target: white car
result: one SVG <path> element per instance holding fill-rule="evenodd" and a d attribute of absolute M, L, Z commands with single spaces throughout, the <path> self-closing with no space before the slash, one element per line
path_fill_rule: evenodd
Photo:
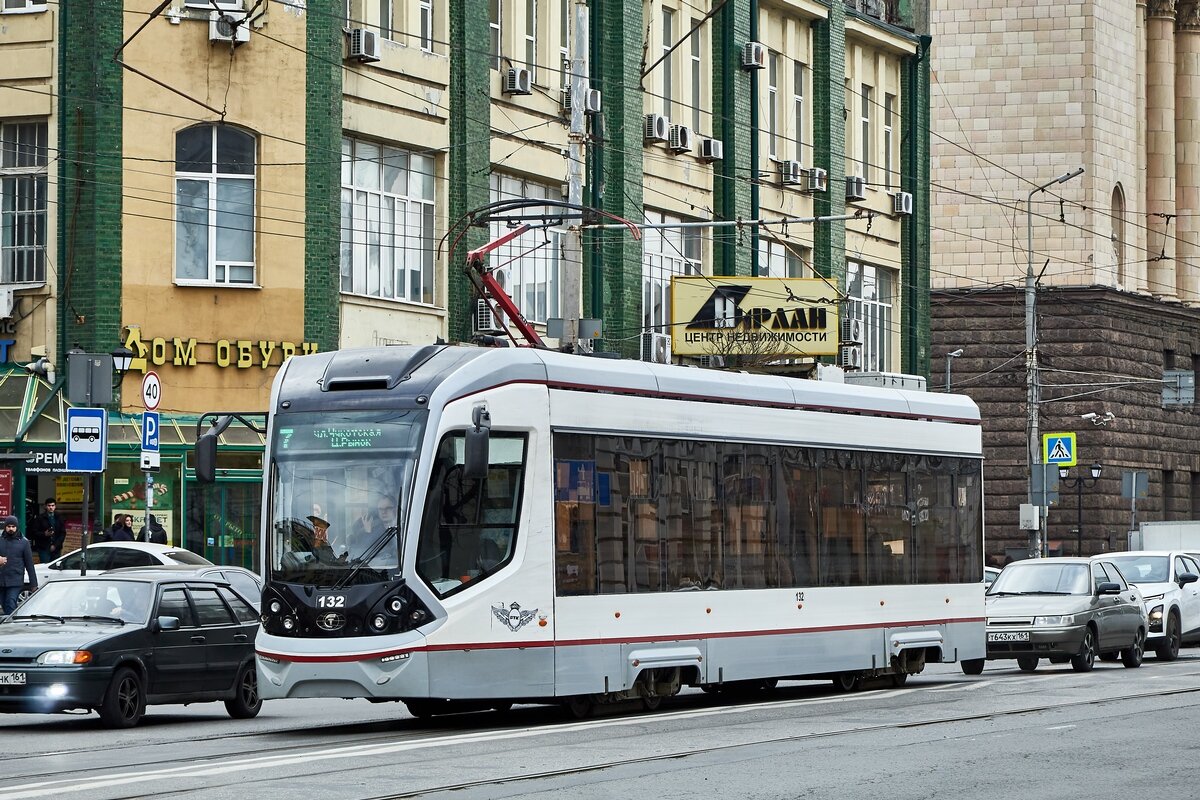
<path fill-rule="evenodd" d="M 139 542 L 107 542 L 90 545 L 87 549 L 87 568 L 90 575 L 121 567 L 178 565 L 209 566 L 212 562 L 183 548 L 160 544 Z M 76 550 L 48 563 L 34 565 L 39 583 L 80 575 L 83 558 L 83 550 Z"/>
<path fill-rule="evenodd" d="M 1129 583 L 1136 585 L 1142 594 L 1149 621 L 1146 649 L 1153 649 L 1159 659 L 1169 661 L 1177 659 L 1181 644 L 1200 641 L 1200 572 L 1200 560 L 1190 554 L 1174 551 L 1133 551 L 1107 554 L 1102 558 L 1115 564 Z"/>

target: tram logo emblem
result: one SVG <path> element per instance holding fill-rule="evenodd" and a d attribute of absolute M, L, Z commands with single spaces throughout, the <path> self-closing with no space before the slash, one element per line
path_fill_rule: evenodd
<path fill-rule="evenodd" d="M 506 607 L 502 602 L 492 606 L 492 612 L 495 617 L 510 630 L 514 632 L 519 630 L 535 618 L 539 609 L 524 610 L 515 602 Z"/>
<path fill-rule="evenodd" d="M 318 617 L 316 621 L 317 625 L 323 630 L 330 631 L 335 631 L 341 629 L 345 624 L 346 620 L 344 615 L 337 613 L 326 613 Z"/>

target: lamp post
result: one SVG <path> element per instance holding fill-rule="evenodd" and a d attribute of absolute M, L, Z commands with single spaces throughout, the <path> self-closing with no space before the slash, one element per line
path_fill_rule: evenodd
<path fill-rule="evenodd" d="M 1096 484 L 1102 472 L 1102 465 L 1098 463 L 1093 463 L 1090 468 L 1091 479 L 1082 476 L 1075 478 L 1068 478 L 1069 469 L 1065 467 L 1059 467 L 1060 482 L 1068 488 L 1075 488 L 1077 495 L 1077 526 L 1076 530 L 1077 538 L 1077 556 L 1082 556 L 1082 491 L 1085 486 L 1089 488 Z"/>
<path fill-rule="evenodd" d="M 949 393 L 951 386 L 951 364 L 953 359 L 963 355 L 964 351 L 961 347 L 946 354 L 945 377 L 945 392 Z"/>
<path fill-rule="evenodd" d="M 1027 271 L 1025 285 L 1025 306 L 1027 389 L 1027 417 L 1028 501 L 1031 506 L 1038 506 L 1034 486 L 1034 470 L 1039 461 L 1039 418 L 1040 388 L 1038 370 L 1036 319 L 1036 283 L 1033 270 L 1032 229 L 1032 196 L 1055 184 L 1061 184 L 1083 173 L 1084 167 L 1079 167 L 1044 184 L 1037 186 L 1029 192 L 1027 200 Z M 1043 555 L 1040 537 L 1044 529 L 1045 507 L 1038 513 L 1038 526 L 1031 539 L 1031 548 L 1037 558 Z"/>

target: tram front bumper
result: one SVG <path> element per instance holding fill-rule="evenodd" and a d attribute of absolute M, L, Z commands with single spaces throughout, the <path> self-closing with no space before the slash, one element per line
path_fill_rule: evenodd
<path fill-rule="evenodd" d="M 263 699 L 306 698 L 365 698 L 394 699 L 425 696 L 428 692 L 424 653 L 402 652 L 398 653 L 339 655 L 289 655 L 282 652 L 259 649 L 256 655 L 259 677 L 259 692 Z"/>

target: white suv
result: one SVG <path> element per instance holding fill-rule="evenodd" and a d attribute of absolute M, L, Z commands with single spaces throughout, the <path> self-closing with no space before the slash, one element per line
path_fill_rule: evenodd
<path fill-rule="evenodd" d="M 1194 555 L 1173 551 L 1133 551 L 1105 554 L 1103 558 L 1117 565 L 1128 582 L 1136 585 L 1142 593 L 1149 621 L 1146 649 L 1153 649 L 1159 659 L 1169 661 L 1177 659 L 1181 643 L 1200 641 L 1200 572 L 1200 563 Z"/>

